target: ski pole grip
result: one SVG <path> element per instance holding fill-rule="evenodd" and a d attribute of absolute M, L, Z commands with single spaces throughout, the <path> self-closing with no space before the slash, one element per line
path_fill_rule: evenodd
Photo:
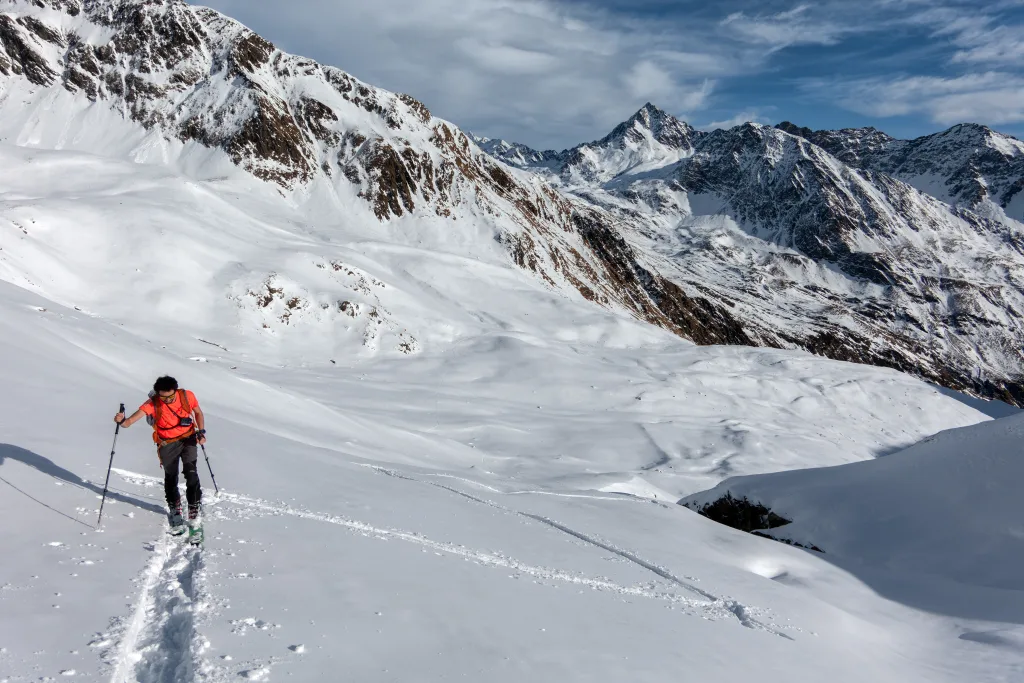
<path fill-rule="evenodd" d="M 125 404 L 121 402 L 119 412 L 122 413 L 126 412 L 125 411 Z"/>

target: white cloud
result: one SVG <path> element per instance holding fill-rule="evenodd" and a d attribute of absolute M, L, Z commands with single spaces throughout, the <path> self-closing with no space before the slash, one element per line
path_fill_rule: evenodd
<path fill-rule="evenodd" d="M 768 120 L 760 114 L 758 110 L 744 110 L 727 119 L 712 122 L 699 126 L 700 130 L 711 131 L 721 129 L 729 129 L 745 123 L 756 123 L 767 124 Z"/>
<path fill-rule="evenodd" d="M 997 12 L 1024 4 L 1018 1 L 1010 3 L 991 3 L 983 7 L 963 6 L 932 7 L 911 16 L 909 22 L 932 28 L 934 37 L 949 39 L 958 50 L 953 53 L 950 63 L 970 65 L 975 64 L 1018 67 L 1024 58 L 1024 26 L 1019 24 L 1009 25 Z"/>
<path fill-rule="evenodd" d="M 635 100 L 644 100 L 654 102 L 673 102 L 676 109 L 689 112 L 696 111 L 704 107 L 714 87 L 714 81 L 706 79 L 698 85 L 694 84 L 686 85 L 678 83 L 670 70 L 648 60 L 636 63 L 626 77 L 629 90 Z"/>
<path fill-rule="evenodd" d="M 481 68 L 497 73 L 509 75 L 542 74 L 557 65 L 557 58 L 550 53 L 519 48 L 514 46 L 494 43 L 486 44 L 474 38 L 465 38 L 455 43 Z"/>
<path fill-rule="evenodd" d="M 982 74 L 971 74 L 950 78 L 926 76 L 908 76 L 897 78 L 873 78 L 850 81 L 807 81 L 804 88 L 820 97 L 834 97 L 845 107 L 864 114 L 883 117 L 913 115 L 924 115 L 936 123 L 946 125 L 962 122 L 978 122 L 994 125 L 1024 122 L 1024 77 L 1010 73 L 990 71 Z"/>
<path fill-rule="evenodd" d="M 742 39 L 754 44 L 764 46 L 771 50 L 776 50 L 795 45 L 806 44 L 831 45 L 836 44 L 844 33 L 863 28 L 850 24 L 844 26 L 825 20 L 816 19 L 810 16 L 809 6 L 801 5 L 787 11 L 769 15 L 748 16 L 745 12 L 736 12 L 727 16 L 720 25 Z"/>
<path fill-rule="evenodd" d="M 600 137 L 649 101 L 679 116 L 689 116 L 706 106 L 717 78 L 756 66 L 757 59 L 695 27 L 613 16 L 592 7 L 550 0 L 290 0 L 287 13 L 276 0 L 204 0 L 207 4 L 244 22 L 284 48 L 338 66 L 375 85 L 412 94 L 441 116 L 455 121 L 461 126 L 494 137 L 504 137 L 541 147 L 565 146 Z"/>
<path fill-rule="evenodd" d="M 963 48 L 953 55 L 953 63 L 974 63 L 1007 65 L 1018 66 L 1024 59 L 1024 26 L 998 26 L 998 27 L 976 32 L 962 32 L 954 42 Z"/>

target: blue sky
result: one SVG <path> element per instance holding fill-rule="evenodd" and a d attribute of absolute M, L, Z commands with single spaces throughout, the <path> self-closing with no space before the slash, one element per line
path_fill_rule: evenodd
<path fill-rule="evenodd" d="M 701 128 L 725 126 L 748 120 L 770 123 L 786 120 L 816 129 L 872 125 L 900 138 L 924 135 L 963 121 L 979 122 L 1024 138 L 1024 0 L 829 0 L 825 2 L 635 0 L 289 0 L 285 11 L 279 0 L 205 0 L 207 4 L 238 19 L 285 49 L 341 68 L 374 85 L 411 94 L 426 103 L 435 114 L 482 135 L 510 139 L 541 148 L 562 148 L 601 137 L 649 100 Z"/>

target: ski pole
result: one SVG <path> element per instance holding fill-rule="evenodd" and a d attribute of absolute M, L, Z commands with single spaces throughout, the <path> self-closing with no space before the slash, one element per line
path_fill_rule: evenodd
<path fill-rule="evenodd" d="M 211 475 L 211 479 L 215 487 L 215 491 L 219 496 L 219 489 L 217 485 L 213 471 L 204 445 L 200 444 L 209 470 Z"/>
<path fill-rule="evenodd" d="M 108 489 L 113 460 L 116 448 L 116 444 L 121 424 L 119 422 L 115 429 L 115 434 L 111 452 L 109 465 L 99 511 L 99 515 L 97 523 L 97 529 L 100 525 L 105 499 Z M 125 412 L 125 406 L 122 402 L 120 405 L 119 413 L 122 414 Z"/>

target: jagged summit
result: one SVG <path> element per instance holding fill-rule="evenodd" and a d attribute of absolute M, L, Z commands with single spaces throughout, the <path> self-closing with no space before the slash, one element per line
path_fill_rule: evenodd
<path fill-rule="evenodd" d="M 670 164 L 693 153 L 695 141 L 705 134 L 649 102 L 603 138 L 558 152 L 552 151 L 538 151 L 517 143 L 476 137 L 483 150 L 510 165 L 543 173 L 552 181 L 569 186 L 608 182 L 613 179 Z"/>
<path fill-rule="evenodd" d="M 871 127 L 851 129 L 814 131 L 785 122 L 777 126 L 780 130 L 805 138 L 851 166 L 890 175 L 944 201 L 976 209 L 989 200 L 1017 221 L 1024 220 L 1024 142 L 977 123 L 957 124 L 944 131 L 910 140 L 899 140 Z"/>
<path fill-rule="evenodd" d="M 640 142 L 648 136 L 663 146 L 691 151 L 694 137 L 700 136 L 693 127 L 652 104 L 648 103 L 626 121 L 620 124 L 607 136 L 599 141 L 590 143 L 590 146 L 598 147 L 614 144 L 624 145 L 627 141 Z"/>

